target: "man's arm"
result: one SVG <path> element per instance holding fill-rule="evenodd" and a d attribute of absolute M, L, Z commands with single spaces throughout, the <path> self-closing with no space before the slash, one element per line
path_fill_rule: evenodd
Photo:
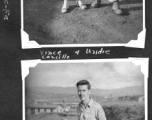
<path fill-rule="evenodd" d="M 80 120 L 79 110 L 79 106 L 77 106 L 77 116 L 78 120 Z"/>
<path fill-rule="evenodd" d="M 105 112 L 104 111 L 102 107 L 101 107 L 97 109 L 97 120 L 106 120 Z"/>

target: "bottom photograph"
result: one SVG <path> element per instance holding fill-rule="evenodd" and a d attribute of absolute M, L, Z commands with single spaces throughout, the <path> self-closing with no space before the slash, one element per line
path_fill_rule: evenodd
<path fill-rule="evenodd" d="M 81 60 L 49 61 L 33 60 L 25 61 L 21 61 L 22 69 L 23 91 L 23 120 L 146 120 L 147 116 L 147 93 L 148 63 L 148 59 L 145 58 L 141 59 L 134 59 L 129 58 L 127 59 L 119 59 L 85 60 Z"/>

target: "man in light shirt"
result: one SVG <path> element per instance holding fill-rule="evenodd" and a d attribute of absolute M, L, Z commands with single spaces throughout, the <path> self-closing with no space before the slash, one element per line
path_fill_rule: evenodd
<path fill-rule="evenodd" d="M 81 101 L 78 105 L 77 109 L 78 115 L 78 120 L 106 120 L 105 114 L 103 109 L 100 104 L 94 101 L 90 96 L 90 91 L 91 87 L 90 83 L 86 80 L 82 80 L 80 81 L 76 84 L 78 92 L 78 95 Z"/>

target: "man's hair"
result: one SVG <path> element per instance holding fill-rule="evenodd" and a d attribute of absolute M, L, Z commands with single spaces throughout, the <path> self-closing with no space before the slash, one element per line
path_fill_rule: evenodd
<path fill-rule="evenodd" d="M 78 86 L 83 85 L 87 85 L 89 90 L 91 89 L 91 87 L 90 83 L 86 80 L 81 80 L 78 82 L 77 83 L 76 85 L 78 89 Z"/>

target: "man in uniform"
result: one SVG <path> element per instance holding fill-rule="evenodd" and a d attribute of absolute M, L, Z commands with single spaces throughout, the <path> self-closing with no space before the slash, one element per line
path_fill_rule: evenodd
<path fill-rule="evenodd" d="M 106 120 L 105 114 L 103 109 L 100 104 L 94 101 L 90 96 L 90 91 L 91 87 L 90 83 L 86 80 L 82 80 L 80 81 L 76 84 L 77 88 L 78 95 L 81 101 L 78 105 L 77 109 L 78 115 L 78 120 Z"/>

